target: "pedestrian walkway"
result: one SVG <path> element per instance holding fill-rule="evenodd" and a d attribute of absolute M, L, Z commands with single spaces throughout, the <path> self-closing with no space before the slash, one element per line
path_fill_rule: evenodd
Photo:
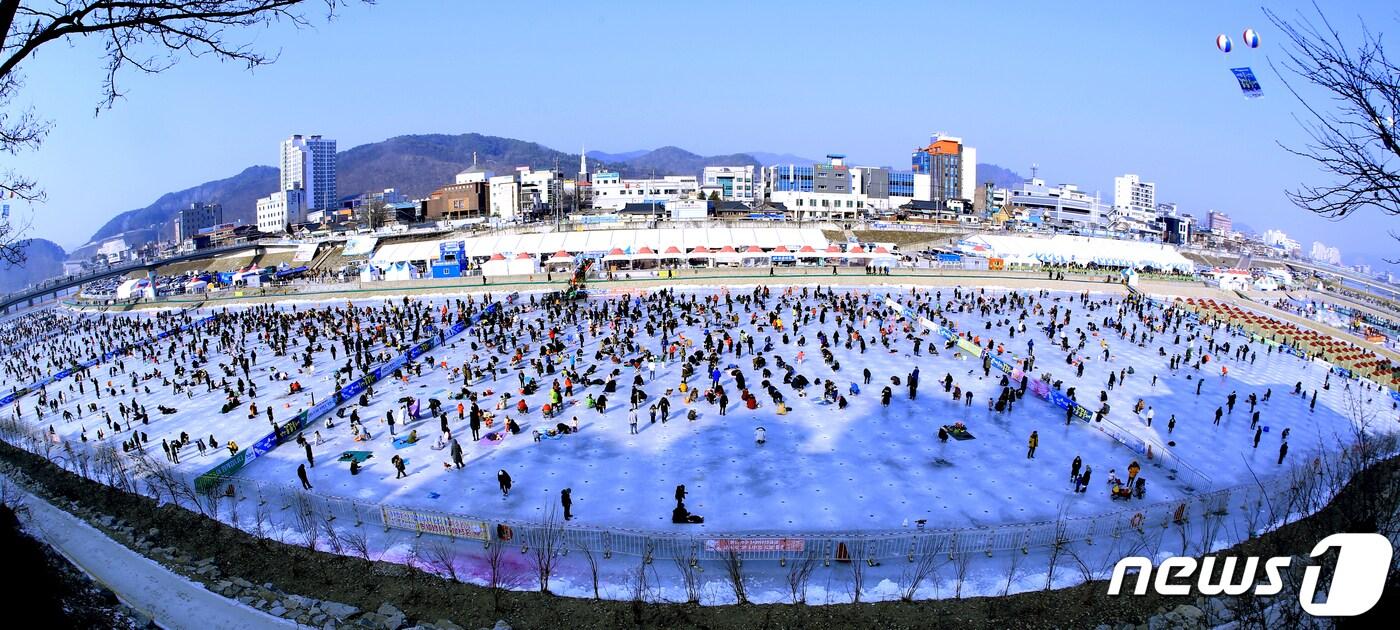
<path fill-rule="evenodd" d="M 98 582 L 115 593 L 121 601 L 166 628 L 198 628 L 212 630 L 228 629 L 287 628 L 293 624 L 214 593 L 118 543 L 80 519 L 17 487 L 22 494 L 29 513 L 23 519 L 26 530 L 50 545 Z"/>

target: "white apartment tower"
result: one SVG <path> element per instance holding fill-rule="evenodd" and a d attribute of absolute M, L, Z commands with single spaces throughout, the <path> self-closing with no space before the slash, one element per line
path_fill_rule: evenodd
<path fill-rule="evenodd" d="M 1114 221 L 1115 227 L 1129 231 L 1152 233 L 1156 231 L 1157 207 L 1155 200 L 1155 183 L 1142 182 L 1137 174 L 1125 174 L 1114 179 Z"/>
<path fill-rule="evenodd" d="M 339 204 L 336 169 L 336 141 L 317 135 L 304 136 L 297 133 L 281 143 L 280 174 L 281 172 L 279 191 L 304 190 L 304 207 L 308 210 L 336 209 Z"/>

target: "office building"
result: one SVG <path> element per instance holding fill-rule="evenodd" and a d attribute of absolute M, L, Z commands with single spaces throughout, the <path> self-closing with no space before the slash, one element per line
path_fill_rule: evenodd
<path fill-rule="evenodd" d="M 591 174 L 592 204 L 594 208 L 612 211 L 619 211 L 628 204 L 652 204 L 663 205 L 668 201 L 697 197 L 700 193 L 700 182 L 695 176 L 673 175 L 642 179 L 623 179 L 617 172 L 607 171 L 599 171 Z"/>
<path fill-rule="evenodd" d="M 934 133 L 928 145 L 914 150 L 911 160 L 911 170 L 916 176 L 924 175 L 929 178 L 925 181 L 916 178 L 915 199 L 923 201 L 932 201 L 939 205 L 945 205 L 949 201 L 956 199 L 966 200 L 970 203 L 975 193 L 975 167 L 976 153 L 974 148 L 964 146 L 962 139 Z"/>
<path fill-rule="evenodd" d="M 445 186 L 431 193 L 424 204 L 424 217 L 427 221 L 476 219 L 484 218 L 490 214 L 490 185 L 486 180 L 478 181 L 460 182 L 459 174 L 459 182 Z"/>
<path fill-rule="evenodd" d="M 1221 236 L 1229 236 L 1232 232 L 1232 220 L 1228 215 L 1211 209 L 1208 214 L 1208 228 L 1213 234 Z"/>
<path fill-rule="evenodd" d="M 223 222 L 222 204 L 196 203 L 191 204 L 189 208 L 181 210 L 175 220 L 175 241 L 180 242 L 190 241 L 201 229 L 210 228 Z"/>
<path fill-rule="evenodd" d="M 1018 188 L 1012 189 L 1007 200 L 1012 208 L 1021 209 L 1027 213 L 1038 211 L 1044 222 L 1059 227 L 1090 229 L 1101 227 L 1107 217 L 1107 210 L 1097 196 L 1090 195 L 1079 190 L 1077 186 L 1070 184 L 1063 184 L 1057 187 L 1048 187 L 1043 179 L 1033 178 Z"/>
<path fill-rule="evenodd" d="M 759 190 L 755 174 L 756 168 L 750 164 L 746 166 L 710 166 L 704 167 L 702 175 L 702 189 L 707 196 L 711 190 L 715 191 L 720 201 L 738 201 L 748 203 L 753 203 Z"/>
<path fill-rule="evenodd" d="M 257 200 L 256 208 L 257 226 L 259 232 L 270 233 L 283 233 L 291 225 L 305 222 L 307 211 L 305 204 L 305 192 L 300 189 L 288 189 Z"/>

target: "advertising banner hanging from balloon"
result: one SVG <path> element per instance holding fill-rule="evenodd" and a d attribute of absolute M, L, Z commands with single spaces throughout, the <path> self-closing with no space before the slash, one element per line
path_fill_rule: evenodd
<path fill-rule="evenodd" d="M 1237 79 L 1243 94 L 1247 98 L 1257 98 L 1262 97 L 1262 90 L 1251 68 L 1247 67 L 1230 69 Z"/>

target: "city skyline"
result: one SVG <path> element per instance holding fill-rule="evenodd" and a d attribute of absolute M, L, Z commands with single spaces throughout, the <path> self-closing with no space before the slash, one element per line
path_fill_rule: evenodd
<path fill-rule="evenodd" d="M 894 7 L 878 14 L 905 13 L 911 20 L 891 20 L 861 13 L 827 18 L 839 5 L 815 3 L 797 17 L 772 7 L 743 8 L 744 21 L 731 22 L 667 7 L 597 12 L 575 22 L 564 15 L 493 6 L 471 7 L 428 2 L 442 20 L 423 21 L 424 3 L 346 8 L 335 21 L 305 31 L 273 26 L 251 42 L 281 52 L 278 64 L 252 72 L 190 59 L 161 76 L 125 76 L 126 96 L 113 110 L 91 116 L 101 71 L 94 48 L 84 42 L 27 63 L 24 99 L 56 124 L 45 147 L 13 158 L 14 167 L 44 183 L 50 200 L 34 209 L 34 237 L 51 238 L 70 250 L 118 212 L 145 206 L 163 193 L 231 175 L 252 164 L 271 164 L 266 145 L 304 128 L 329 135 L 349 147 L 408 133 L 480 133 L 518 138 L 565 150 L 585 144 L 609 152 L 673 145 L 704 155 L 756 150 L 812 156 L 840 150 L 850 163 L 906 168 L 909 151 L 933 131 L 944 130 L 979 148 L 978 160 L 1026 175 L 1034 162 L 1049 183 L 1073 183 L 1111 199 L 1114 178 L 1132 172 L 1157 185 L 1157 196 L 1200 218 L 1215 208 L 1258 230 L 1277 229 L 1323 241 L 1372 260 L 1392 249 L 1393 241 L 1371 237 L 1391 227 L 1377 212 L 1334 223 L 1292 207 L 1282 192 L 1314 176 L 1310 165 L 1287 155 L 1276 143 L 1297 144 L 1305 136 L 1292 117 L 1300 108 L 1268 66 L 1281 39 L 1257 8 L 1228 8 L 1205 17 L 1188 8 L 1074 7 L 1046 16 L 999 11 L 995 38 L 978 30 L 992 14 L 963 7 Z M 417 29 L 429 34 L 448 28 L 454 15 L 480 23 L 524 20 L 552 43 L 537 47 L 487 28 L 475 34 L 467 53 L 429 36 L 368 55 L 351 55 L 369 35 Z M 933 81 L 897 80 L 907 74 L 909 43 L 918 16 L 937 16 L 946 26 Z M 830 47 L 813 49 L 807 61 L 833 70 L 804 78 L 760 69 L 764 60 L 790 46 L 811 47 L 809 34 L 842 34 Z M 488 89 L 488 97 L 469 97 L 473 91 L 552 67 L 559 53 L 590 51 L 589 71 L 557 71 L 551 83 L 523 93 Z M 258 98 L 314 70 L 327 81 L 355 86 L 343 96 L 274 100 Z M 683 70 L 701 79 L 706 67 L 745 69 L 727 89 L 702 89 L 704 81 L 674 83 L 656 70 Z M 1326 8 L 1343 33 L 1356 30 L 1359 16 L 1378 16 L 1379 3 L 1355 2 Z M 1213 45 L 1214 34 L 1258 29 L 1262 47 L 1223 55 Z M 1242 99 L 1228 67 L 1252 65 L 1265 89 L 1264 99 Z M 608 47 L 624 44 L 657 51 L 646 59 L 607 60 Z M 422 80 L 444 70 L 472 78 L 469 86 L 425 84 Z M 742 39 L 742 45 L 717 47 L 705 43 L 708 26 Z M 691 26 L 658 33 L 646 28 L 680 16 Z M 617 65 L 627 89 L 615 89 L 600 70 Z M 874 42 L 858 51 L 838 45 L 853 38 Z M 827 87 L 812 89 L 815 77 L 842 76 Z M 1152 32 L 1121 28 L 1151 18 Z M 1308 4 L 1276 8 L 1285 18 Z M 547 98 L 551 88 L 580 98 Z M 1079 38 L 1077 32 L 1101 32 L 1107 38 Z M 698 65 L 686 50 L 706 50 Z M 414 96 L 431 87 L 437 98 Z"/>

